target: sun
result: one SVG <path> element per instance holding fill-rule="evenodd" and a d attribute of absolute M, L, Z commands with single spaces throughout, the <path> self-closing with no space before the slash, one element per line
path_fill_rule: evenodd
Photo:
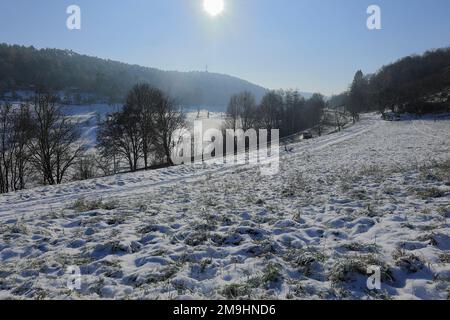
<path fill-rule="evenodd" d="M 203 6 L 205 11 L 212 16 L 216 16 L 222 13 L 224 9 L 224 0 L 204 0 L 203 2 Z"/>

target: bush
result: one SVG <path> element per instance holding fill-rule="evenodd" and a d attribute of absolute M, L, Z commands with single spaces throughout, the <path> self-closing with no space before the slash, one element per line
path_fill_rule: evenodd
<path fill-rule="evenodd" d="M 105 202 L 100 199 L 98 200 L 87 200 L 83 198 L 80 198 L 73 204 L 72 209 L 73 209 L 78 212 L 84 212 L 101 209 L 106 210 L 112 210 L 116 208 L 117 207 L 117 203 L 113 201 Z"/>

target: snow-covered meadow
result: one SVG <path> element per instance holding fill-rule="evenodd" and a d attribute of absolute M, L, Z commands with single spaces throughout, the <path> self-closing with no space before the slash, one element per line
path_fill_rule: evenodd
<path fill-rule="evenodd" d="M 81 139 L 89 149 L 93 150 L 97 142 L 98 124 L 98 118 L 105 119 L 108 114 L 120 111 L 122 107 L 118 104 L 114 105 L 104 104 L 90 104 L 86 105 L 68 105 L 63 107 L 62 110 L 73 122 L 79 124 L 81 133 Z M 193 131 L 194 123 L 196 121 L 201 121 L 205 129 L 212 128 L 221 128 L 225 114 L 220 112 L 210 112 L 205 109 L 193 110 L 192 108 L 185 110 L 186 120 L 186 127 Z"/>
<path fill-rule="evenodd" d="M 280 151 L 280 173 L 273 176 L 261 175 L 257 167 L 208 165 L 189 165 L 131 174 L 126 174 L 57 186 L 41 187 L 0 196 L 0 298 L 24 299 L 190 299 L 352 299 L 448 299 L 450 290 L 450 121 L 417 120 L 394 122 L 383 121 L 372 114 L 363 116 L 361 121 L 341 132 L 290 145 L 291 152 Z M 380 267 L 382 289 L 370 291 L 367 287 L 367 269 L 372 266 Z M 80 268 L 80 290 L 70 290 L 67 285 L 70 276 L 67 271 L 70 266 Z"/>

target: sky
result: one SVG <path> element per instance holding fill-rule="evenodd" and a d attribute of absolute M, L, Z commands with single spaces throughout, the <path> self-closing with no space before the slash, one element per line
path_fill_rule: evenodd
<path fill-rule="evenodd" d="M 214 17 L 203 11 L 203 0 L 0 0 L 0 42 L 46 48 L 70 49 L 79 53 L 166 70 L 189 71 L 204 71 L 207 65 L 209 71 L 236 76 L 271 89 L 289 88 L 329 95 L 341 92 L 347 88 L 357 70 L 361 69 L 365 73 L 372 73 L 384 65 L 410 54 L 419 54 L 429 49 L 450 46 L 450 0 L 225 0 L 225 10 L 219 15 Z M 366 26 L 368 5 L 377 4 L 381 9 L 382 30 L 369 30 Z M 81 9 L 81 30 L 70 30 L 65 26 L 68 15 L 65 11 L 69 5 L 78 5 Z"/>

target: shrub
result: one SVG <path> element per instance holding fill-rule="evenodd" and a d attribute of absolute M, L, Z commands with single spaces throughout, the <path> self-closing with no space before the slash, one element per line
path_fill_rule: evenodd
<path fill-rule="evenodd" d="M 72 210 L 73 209 L 78 212 L 85 212 L 100 209 L 108 210 L 112 210 L 116 208 L 117 207 L 117 203 L 113 201 L 107 202 L 102 201 L 101 199 L 95 200 L 87 200 L 83 198 L 78 198 L 72 206 Z"/>

